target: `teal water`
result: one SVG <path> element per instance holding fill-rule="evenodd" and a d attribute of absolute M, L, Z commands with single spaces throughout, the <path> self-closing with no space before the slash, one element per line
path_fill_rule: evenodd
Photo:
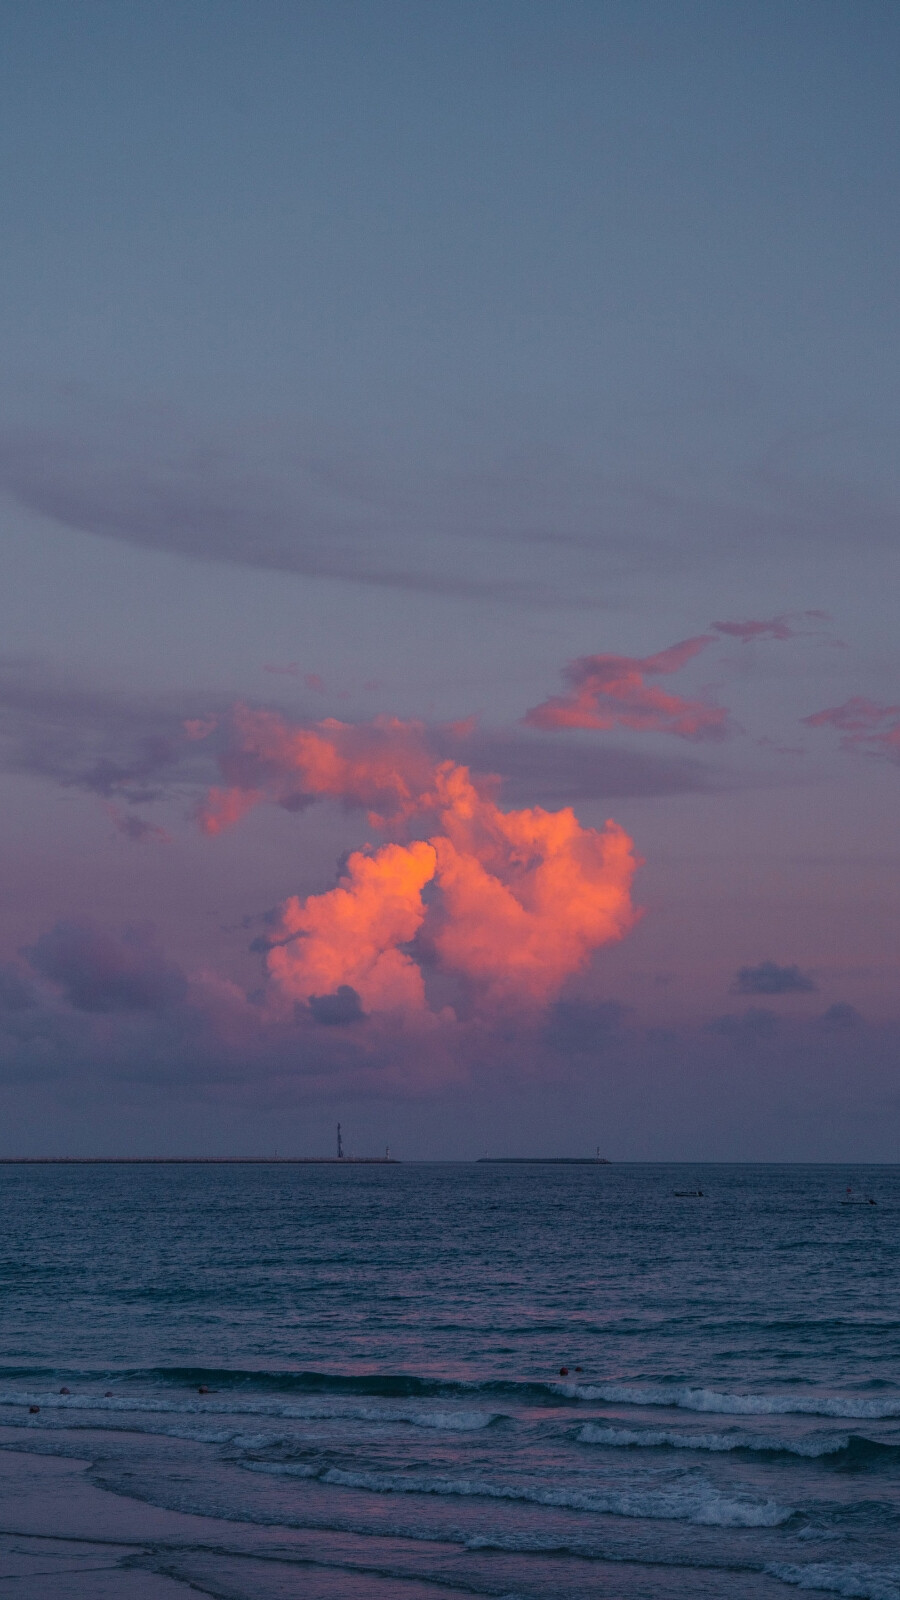
<path fill-rule="evenodd" d="M 339 1567 L 347 1539 L 372 1552 L 372 1570 L 434 1590 L 513 1597 L 786 1595 L 794 1588 L 880 1600 L 900 1600 L 900 1169 L 815 1167 L 486 1167 L 474 1165 L 0 1168 L 0 1422 L 17 1448 L 90 1458 L 96 1483 L 152 1504 L 255 1527 L 318 1531 Z M 845 1205 L 847 1186 L 876 1205 Z M 699 1188 L 703 1199 L 676 1198 L 674 1190 Z M 345 1594 L 364 1594 L 348 1570 Z"/>

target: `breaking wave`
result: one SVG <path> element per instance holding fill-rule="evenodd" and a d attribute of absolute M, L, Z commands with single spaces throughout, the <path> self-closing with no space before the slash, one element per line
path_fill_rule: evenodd
<path fill-rule="evenodd" d="M 799 1565 L 784 1563 L 770 1563 L 765 1570 L 772 1576 L 801 1589 L 829 1592 L 853 1600 L 900 1600 L 900 1566 L 885 1568 L 855 1562 L 846 1564 L 818 1563 Z"/>
<path fill-rule="evenodd" d="M 686 1431 L 648 1428 L 639 1430 L 589 1423 L 582 1426 L 577 1435 L 578 1442 L 612 1448 L 671 1448 L 718 1453 L 748 1450 L 764 1453 L 782 1453 L 812 1459 L 836 1456 L 850 1451 L 856 1456 L 882 1455 L 897 1447 L 853 1434 L 820 1434 L 797 1438 L 735 1430 L 724 1433 L 691 1433 Z"/>
<path fill-rule="evenodd" d="M 585 1385 L 565 1385 L 565 1393 L 573 1399 L 648 1407 L 668 1407 L 700 1412 L 728 1415 L 800 1415 L 877 1420 L 900 1418 L 900 1396 L 867 1397 L 851 1395 L 783 1395 L 747 1393 L 725 1393 L 705 1388 L 679 1387 L 660 1384 L 643 1386 L 618 1383 L 604 1383 Z"/>
<path fill-rule="evenodd" d="M 508 1485 L 477 1478 L 431 1477 L 419 1474 L 348 1471 L 340 1468 L 284 1463 L 249 1461 L 242 1463 L 246 1469 L 271 1475 L 313 1479 L 325 1484 L 383 1494 L 415 1494 L 487 1498 L 523 1502 L 538 1505 L 630 1517 L 689 1521 L 697 1524 L 726 1527 L 775 1527 L 787 1522 L 795 1513 L 770 1501 L 760 1501 L 748 1496 L 723 1493 L 702 1479 L 692 1479 L 652 1489 L 604 1489 L 545 1488 L 526 1484 Z"/>

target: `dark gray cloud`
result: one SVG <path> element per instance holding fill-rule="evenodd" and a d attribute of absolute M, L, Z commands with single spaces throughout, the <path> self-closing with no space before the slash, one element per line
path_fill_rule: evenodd
<path fill-rule="evenodd" d="M 340 1096 L 419 1098 L 461 1078 L 462 1070 L 453 1048 L 441 1037 L 424 1041 L 383 1018 L 369 1018 L 364 1028 L 321 1025 L 349 1021 L 354 1002 L 345 995 L 319 997 L 320 1017 L 304 1005 L 286 1017 L 272 1015 L 252 996 L 214 976 L 196 975 L 190 980 L 143 934 L 117 937 L 84 923 L 61 925 L 38 938 L 30 954 L 36 968 L 47 981 L 28 1008 L 0 1009 L 0 1082 L 15 1086 L 58 1083 L 63 1098 L 77 1097 L 80 1103 L 135 1100 L 168 1106 L 172 1098 L 238 1106 L 251 1109 Z M 49 993 L 52 982 L 63 994 Z"/>
<path fill-rule="evenodd" d="M 165 1012 L 182 1003 L 186 996 L 189 983 L 180 968 L 165 959 L 151 929 L 129 928 L 120 937 L 87 921 L 61 922 L 38 938 L 34 945 L 22 951 L 37 973 L 59 987 L 68 1003 L 78 1010 L 103 1013 L 130 1011 Z"/>
<path fill-rule="evenodd" d="M 503 778 L 502 798 L 512 804 L 573 804 L 585 800 L 717 791 L 729 782 L 713 766 L 693 757 L 671 757 L 632 750 L 604 741 L 530 735 L 526 730 L 505 732 L 476 729 L 457 738 L 440 729 L 431 737 L 437 752 L 467 764 L 477 772 L 495 772 Z"/>
<path fill-rule="evenodd" d="M 764 961 L 757 966 L 740 968 L 732 986 L 732 993 L 747 995 L 767 995 L 772 996 L 792 993 L 815 992 L 818 987 L 811 977 L 803 973 L 797 965 L 781 966 L 772 961 Z"/>
<path fill-rule="evenodd" d="M 334 993 L 319 996 L 311 995 L 308 1002 L 308 1008 L 314 1020 L 320 1024 L 335 1026 L 351 1024 L 364 1020 L 365 1015 L 358 992 L 349 985 L 340 985 Z"/>
<path fill-rule="evenodd" d="M 822 1015 L 821 1022 L 830 1028 L 844 1030 L 852 1030 L 863 1026 L 863 1019 L 861 1013 L 851 1004 L 844 1002 L 837 1002 L 828 1007 Z"/>
<path fill-rule="evenodd" d="M 21 772 L 134 805 L 165 798 L 177 788 L 195 789 L 215 780 L 215 741 L 200 743 L 186 738 L 184 720 L 217 709 L 209 696 L 199 708 L 196 697 L 168 695 L 146 696 L 102 691 L 74 683 L 62 684 L 31 661 L 0 659 L 0 764 L 6 771 Z M 138 824 L 137 836 L 147 831 Z"/>
<path fill-rule="evenodd" d="M 143 842 L 147 840 L 167 841 L 169 837 L 164 830 L 133 811 L 124 812 L 117 806 L 107 802 L 106 813 L 115 829 L 132 842 Z"/>
<path fill-rule="evenodd" d="M 703 1149 L 710 1159 L 867 1159 L 885 1159 L 896 1121 L 896 1072 L 900 1023 L 826 1025 L 822 1016 L 779 1018 L 759 1007 L 706 1024 L 646 1029 L 640 1015 L 611 1000 L 568 999 L 543 1014 L 484 1021 L 446 1018 L 423 1032 L 375 1015 L 362 1026 L 330 1025 L 308 1007 L 273 1013 L 224 980 L 194 975 L 186 995 L 168 986 L 172 965 L 147 938 L 140 972 L 122 971 L 122 945 L 133 960 L 129 939 L 73 947 L 54 930 L 38 943 L 55 975 L 66 978 L 68 1000 L 14 971 L 13 1008 L 0 1007 L 0 1079 L 21 1107 L 32 1090 L 44 1134 L 66 1147 L 73 1108 L 118 1120 L 109 1153 L 144 1153 L 130 1107 L 146 1107 L 165 1131 L 151 1153 L 219 1153 L 205 1112 L 235 1113 L 236 1145 L 251 1154 L 259 1129 L 255 1115 L 304 1105 L 342 1114 L 350 1102 L 379 1101 L 423 1107 L 410 1115 L 429 1131 L 422 1154 L 453 1155 L 442 1109 L 454 1093 L 461 1093 L 462 1154 L 478 1153 L 481 1134 L 470 1119 L 473 1088 L 507 1131 L 511 1109 L 532 1097 L 533 1115 L 524 1148 L 542 1148 L 551 1103 L 557 1132 L 564 1112 L 573 1149 L 597 1142 L 584 1129 L 602 1127 L 608 1155 L 665 1160 Z M 849 1113 L 846 1091 L 851 1075 L 855 1092 Z"/>
<path fill-rule="evenodd" d="M 759 1007 L 751 1007 L 741 1014 L 726 1014 L 713 1019 L 707 1026 L 708 1032 L 722 1035 L 736 1043 L 755 1044 L 772 1038 L 778 1030 L 778 1018 L 770 1009 Z"/>

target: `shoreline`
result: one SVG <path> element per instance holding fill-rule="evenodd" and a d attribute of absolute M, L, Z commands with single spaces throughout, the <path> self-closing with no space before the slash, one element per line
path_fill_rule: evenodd
<path fill-rule="evenodd" d="M 301 1592 L 309 1600 L 472 1600 L 469 1584 L 457 1588 L 449 1572 L 434 1585 L 403 1566 L 394 1542 L 386 1538 L 270 1523 L 242 1522 L 174 1510 L 91 1483 L 93 1449 L 84 1435 L 56 1433 L 64 1452 L 22 1450 L 20 1429 L 0 1425 L 0 1590 L 21 1600 L 133 1600 L 186 1600 L 199 1593 L 217 1600 L 253 1595 L 255 1600 L 278 1600 L 287 1593 Z M 434 1546 L 434 1563 L 466 1565 L 466 1553 Z M 419 1560 L 423 1546 L 417 1541 L 409 1561 Z"/>

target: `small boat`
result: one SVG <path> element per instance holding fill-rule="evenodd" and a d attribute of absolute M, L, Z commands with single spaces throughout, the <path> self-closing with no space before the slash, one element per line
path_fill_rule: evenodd
<path fill-rule="evenodd" d="M 693 1190 L 673 1191 L 673 1196 L 680 1198 L 704 1198 L 705 1196 L 702 1189 Z"/>
<path fill-rule="evenodd" d="M 848 1185 L 845 1198 L 839 1203 L 843 1205 L 868 1206 L 874 1206 L 878 1203 L 871 1197 L 854 1195 L 852 1187 Z"/>

